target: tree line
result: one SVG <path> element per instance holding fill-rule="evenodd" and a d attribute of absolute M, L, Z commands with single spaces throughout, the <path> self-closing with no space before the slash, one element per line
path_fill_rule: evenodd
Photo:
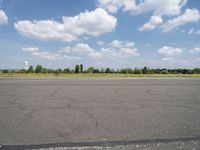
<path fill-rule="evenodd" d="M 78 74 L 79 73 L 111 73 L 130 74 L 200 74 L 200 68 L 188 69 L 164 69 L 166 68 L 160 69 L 152 69 L 145 66 L 146 67 L 140 68 L 133 68 L 135 69 L 129 68 L 117 69 L 117 70 L 110 68 L 109 67 L 100 69 L 92 67 L 90 67 L 86 69 L 83 68 L 83 64 L 77 65 L 79 64 L 76 64 L 74 69 L 69 68 L 61 69 L 50 69 L 46 68 L 41 65 L 37 65 L 35 68 L 32 66 L 30 66 L 27 70 L 23 69 L 17 70 L 3 70 L 0 72 L 5 73 L 55 73 L 56 75 L 61 74 L 74 73 Z"/>

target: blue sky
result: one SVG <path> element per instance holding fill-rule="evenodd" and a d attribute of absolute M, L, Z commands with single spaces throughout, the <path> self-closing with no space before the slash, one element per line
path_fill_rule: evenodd
<path fill-rule="evenodd" d="M 170 0 L 166 1 L 156 0 L 64 0 L 0 0 L 0 68 L 23 68 L 24 61 L 28 61 L 32 65 L 42 64 L 43 66 L 51 68 L 59 68 L 74 67 L 75 64 L 83 63 L 85 67 L 93 66 L 99 68 L 105 67 L 120 68 L 131 68 L 147 66 L 154 68 L 189 68 L 200 67 L 200 0 Z"/>

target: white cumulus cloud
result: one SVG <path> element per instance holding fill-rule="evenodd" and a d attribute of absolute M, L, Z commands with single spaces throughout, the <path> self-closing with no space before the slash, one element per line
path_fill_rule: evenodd
<path fill-rule="evenodd" d="M 69 54 L 72 53 L 76 54 L 77 56 L 77 54 L 85 56 L 88 56 L 92 58 L 101 58 L 101 54 L 100 53 L 96 51 L 87 44 L 85 43 L 78 43 L 73 47 L 66 47 L 61 50 L 61 52 L 65 52 Z"/>
<path fill-rule="evenodd" d="M 23 48 L 21 49 L 25 52 L 31 52 L 31 53 L 39 51 L 40 50 L 36 47 L 25 47 L 27 48 Z"/>
<path fill-rule="evenodd" d="M 41 58 L 49 60 L 66 60 L 92 59 L 101 61 L 102 60 L 111 60 L 109 59 L 116 60 L 126 60 L 127 58 L 131 58 L 140 55 L 136 46 L 134 42 L 126 41 L 112 40 L 114 41 L 108 42 L 100 41 L 104 43 L 104 45 L 102 45 L 98 48 L 99 49 L 90 47 L 87 43 L 77 43 L 73 46 L 69 46 L 61 48 L 53 52 L 41 50 L 37 47 L 28 47 L 22 48 L 22 51 Z"/>
<path fill-rule="evenodd" d="M 165 57 L 160 60 L 165 61 L 171 61 L 175 59 L 171 57 L 170 57 Z"/>
<path fill-rule="evenodd" d="M 200 47 L 196 47 L 190 50 L 191 53 L 195 53 L 200 52 Z"/>
<path fill-rule="evenodd" d="M 162 31 L 166 32 L 171 31 L 173 29 L 186 24 L 189 23 L 194 23 L 199 21 L 200 19 L 200 14 L 198 10 L 196 9 L 186 9 L 185 13 L 174 18 L 169 20 L 160 27 L 164 30 Z"/>
<path fill-rule="evenodd" d="M 105 33 L 114 31 L 117 24 L 117 19 L 113 16 L 107 13 L 104 9 L 100 8 L 98 8 L 93 11 L 86 11 L 76 16 L 70 17 L 65 17 L 67 16 L 62 17 L 62 22 L 60 22 L 53 20 L 37 20 L 31 21 L 27 20 L 17 21 L 14 25 L 15 29 L 22 35 L 27 37 L 39 39 L 44 40 L 53 40 L 72 41 L 78 39 L 79 37 L 83 35 L 90 36 L 97 36 L 101 35 Z"/>
<path fill-rule="evenodd" d="M 179 48 L 175 48 L 166 46 L 164 46 L 158 50 L 159 53 L 167 56 L 171 56 L 180 55 L 181 54 L 183 50 Z"/>
<path fill-rule="evenodd" d="M 182 12 L 182 7 L 186 5 L 187 1 L 188 0 L 97 0 L 98 2 L 98 6 L 103 8 L 107 10 L 112 13 L 116 13 L 118 10 L 122 9 L 122 11 L 128 11 L 129 13 L 137 15 L 137 14 L 148 13 L 152 13 L 152 15 L 148 22 L 143 25 L 144 26 L 139 27 L 139 31 L 149 30 L 153 30 L 154 29 L 158 26 L 163 23 L 163 21 L 162 16 L 166 16 L 170 17 L 180 15 Z"/>
<path fill-rule="evenodd" d="M 137 7 L 137 13 L 140 13 L 153 12 L 154 15 L 158 15 L 160 16 L 164 15 L 171 16 L 177 15 L 181 13 L 181 9 L 187 2 L 187 0 L 145 0 L 141 1 Z"/>
<path fill-rule="evenodd" d="M 138 56 L 140 55 L 137 48 L 136 49 L 135 44 L 134 42 L 124 41 L 115 40 L 111 41 L 112 42 L 105 44 L 107 45 L 106 47 L 102 47 L 100 51 L 102 55 L 103 56 L 110 59 L 122 59 L 131 57 Z"/>
<path fill-rule="evenodd" d="M 0 10 L 0 25 L 2 25 L 7 24 L 8 20 L 8 18 L 4 11 L 2 10 Z"/>
<path fill-rule="evenodd" d="M 134 47 L 135 43 L 133 42 L 125 41 L 113 40 L 113 41 L 107 44 L 109 46 L 113 48 L 120 48 L 125 47 L 129 48 Z"/>
<path fill-rule="evenodd" d="M 59 52 L 63 54 L 65 53 L 69 55 L 76 55 L 80 56 L 84 58 L 91 58 L 100 60 L 103 59 L 121 59 L 128 58 L 136 56 L 139 56 L 139 54 L 138 50 L 133 42 L 125 41 L 114 40 L 108 43 L 102 41 L 100 42 L 104 44 L 102 45 L 98 45 L 101 47 L 97 50 L 91 47 L 86 43 L 77 43 L 75 46 L 62 48 Z"/>
<path fill-rule="evenodd" d="M 22 51 L 26 52 L 34 56 L 41 57 L 39 58 L 50 60 L 62 60 L 64 59 L 73 60 L 71 59 L 76 60 L 81 59 L 80 57 L 76 56 L 61 55 L 59 52 L 55 52 L 43 51 L 41 50 L 37 47 L 25 47 L 27 48 L 22 48 Z"/>
<path fill-rule="evenodd" d="M 115 13 L 120 9 L 122 9 L 124 11 L 132 11 L 136 9 L 136 4 L 135 0 L 97 0 L 98 2 L 98 6 L 103 8 L 107 10 L 111 13 Z"/>
<path fill-rule="evenodd" d="M 181 13 L 181 9 L 187 2 L 187 0 L 97 0 L 98 2 L 98 6 L 103 8 L 107 10 L 112 13 L 115 13 L 120 9 L 124 10 L 122 11 L 127 11 L 131 13 L 137 14 L 149 12 L 153 12 L 154 15 L 158 15 L 160 16 L 164 15 L 171 16 L 177 15 Z"/>
<path fill-rule="evenodd" d="M 150 22 L 145 23 L 141 28 L 140 26 L 139 31 L 149 30 L 153 30 L 155 28 L 160 24 L 164 21 L 163 20 L 161 16 L 151 16 L 150 20 L 148 21 Z"/>

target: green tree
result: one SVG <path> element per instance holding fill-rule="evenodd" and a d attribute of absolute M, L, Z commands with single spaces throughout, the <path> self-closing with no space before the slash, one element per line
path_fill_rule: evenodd
<path fill-rule="evenodd" d="M 83 73 L 83 64 L 80 64 L 80 72 Z"/>
<path fill-rule="evenodd" d="M 90 67 L 87 69 L 87 73 L 93 73 L 95 69 L 94 67 Z"/>
<path fill-rule="evenodd" d="M 143 74 L 148 74 L 148 68 L 145 66 L 142 70 Z"/>
<path fill-rule="evenodd" d="M 76 65 L 75 68 L 75 73 L 79 73 L 80 69 L 79 71 L 79 65 Z"/>
<path fill-rule="evenodd" d="M 106 68 L 105 73 L 110 73 L 111 72 L 110 68 Z"/>
<path fill-rule="evenodd" d="M 93 73 L 100 73 L 100 70 L 98 69 L 94 69 Z"/>
<path fill-rule="evenodd" d="M 35 73 L 41 73 L 43 67 L 41 66 L 43 65 L 37 65 L 35 69 Z"/>
<path fill-rule="evenodd" d="M 30 66 L 26 72 L 29 73 L 34 73 L 34 69 L 33 66 Z"/>
<path fill-rule="evenodd" d="M 200 68 L 195 68 L 191 71 L 195 74 L 200 74 Z"/>

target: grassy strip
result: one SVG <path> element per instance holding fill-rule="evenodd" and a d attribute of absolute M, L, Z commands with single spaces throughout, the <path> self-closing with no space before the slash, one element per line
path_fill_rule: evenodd
<path fill-rule="evenodd" d="M 91 73 L 69 74 L 62 74 L 56 75 L 53 73 L 2 73 L 1 75 L 0 73 L 0 77 L 37 77 L 58 77 L 75 78 L 126 78 L 143 77 L 170 77 L 193 78 L 200 78 L 200 74 L 122 74 L 104 73 Z"/>

